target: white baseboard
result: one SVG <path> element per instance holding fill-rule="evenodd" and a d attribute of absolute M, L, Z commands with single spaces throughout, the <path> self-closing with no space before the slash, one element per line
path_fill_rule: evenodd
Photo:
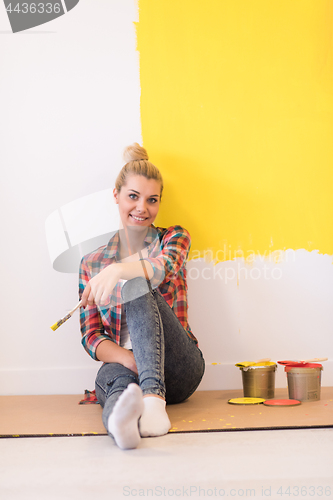
<path fill-rule="evenodd" d="M 103 364 L 96 361 L 96 366 L 86 367 L 35 369 L 4 369 L 0 370 L 0 395 L 40 395 L 63 394 L 84 394 L 84 389 L 93 390 L 95 387 L 95 378 L 99 368 Z M 234 364 L 228 363 L 214 364 L 206 362 L 206 367 L 204 376 L 197 390 L 231 390 L 242 389 L 242 380 L 241 371 Z M 333 361 L 327 361 L 323 363 L 324 369 L 322 375 L 322 386 L 333 386 Z M 283 367 L 279 365 L 276 373 L 275 388 L 282 388 L 287 387 L 287 380 Z"/>
<path fill-rule="evenodd" d="M 40 395 L 63 394 L 84 394 L 84 389 L 95 390 L 95 378 L 101 363 L 96 362 L 96 366 L 88 367 L 59 368 L 39 369 L 18 369 L 0 370 L 0 395 Z"/>

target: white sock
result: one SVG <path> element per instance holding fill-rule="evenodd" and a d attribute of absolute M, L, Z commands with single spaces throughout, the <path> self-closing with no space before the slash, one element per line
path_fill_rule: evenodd
<path fill-rule="evenodd" d="M 137 447 L 141 439 L 138 427 L 138 420 L 142 414 L 144 409 L 142 392 L 140 387 L 137 384 L 133 383 L 128 385 L 124 392 L 120 395 L 108 420 L 108 430 L 113 436 L 117 445 L 122 449 L 131 449 Z"/>
<path fill-rule="evenodd" d="M 147 397 L 143 398 L 144 408 L 142 415 L 139 421 L 140 434 L 142 437 L 159 436 L 167 434 L 171 426 L 169 418 L 165 408 L 166 404 L 165 400 L 152 396 Z"/>

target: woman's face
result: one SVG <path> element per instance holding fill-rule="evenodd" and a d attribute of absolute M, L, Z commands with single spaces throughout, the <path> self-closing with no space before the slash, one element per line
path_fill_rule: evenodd
<path fill-rule="evenodd" d="M 159 181 L 152 179 L 148 179 L 141 175 L 133 174 L 127 177 L 126 184 L 124 184 L 119 192 L 114 188 L 113 193 L 116 203 L 119 204 L 119 212 L 123 226 L 127 226 L 148 227 L 153 223 L 159 210 L 161 185 Z"/>

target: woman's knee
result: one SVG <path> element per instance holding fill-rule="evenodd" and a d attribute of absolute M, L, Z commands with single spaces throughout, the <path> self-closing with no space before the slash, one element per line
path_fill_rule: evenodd
<path fill-rule="evenodd" d="M 148 284 L 146 279 L 142 277 L 137 277 L 127 281 L 123 286 L 121 291 L 121 295 L 124 302 L 129 302 L 148 293 L 149 289 Z"/>
<path fill-rule="evenodd" d="M 109 394 L 111 389 L 116 387 L 118 389 L 125 389 L 129 383 L 139 383 L 137 376 L 133 371 L 127 368 L 119 363 L 105 363 L 98 372 L 96 377 L 95 384 L 96 396 L 98 392 L 101 396 L 104 393 L 105 398 Z"/>

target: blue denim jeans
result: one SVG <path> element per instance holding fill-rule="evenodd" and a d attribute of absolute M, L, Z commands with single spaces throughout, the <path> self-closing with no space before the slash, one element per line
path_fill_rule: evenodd
<path fill-rule="evenodd" d="M 149 288 L 146 279 L 139 277 L 126 282 L 122 289 L 122 294 L 128 327 L 132 344 L 132 348 L 138 371 L 138 376 L 131 370 L 118 363 L 104 363 L 98 371 L 95 383 L 96 396 L 103 409 L 102 419 L 106 430 L 109 417 L 118 398 L 130 383 L 140 384 L 143 394 L 154 394 L 165 397 L 167 404 L 179 403 L 190 397 L 198 386 L 204 374 L 205 364 L 202 352 L 188 335 L 172 309 L 158 290 Z"/>

